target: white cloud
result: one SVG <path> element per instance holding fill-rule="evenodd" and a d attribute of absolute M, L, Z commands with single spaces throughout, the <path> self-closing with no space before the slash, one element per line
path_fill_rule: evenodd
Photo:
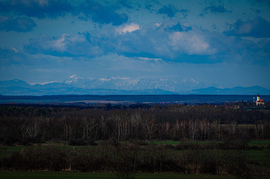
<path fill-rule="evenodd" d="M 175 32 L 170 35 L 171 45 L 174 51 L 181 51 L 190 55 L 210 55 L 215 53 L 215 49 L 211 47 L 209 43 L 205 38 L 205 37 L 198 33 L 190 31 L 186 32 Z"/>
<path fill-rule="evenodd" d="M 10 49 L 16 53 L 20 52 L 15 48 L 14 47 Z"/>
<path fill-rule="evenodd" d="M 162 59 L 160 58 L 151 58 L 141 57 L 137 57 L 141 60 L 148 61 L 156 61 L 154 62 L 162 61 Z"/>
<path fill-rule="evenodd" d="M 251 50 L 253 50 L 254 44 L 250 44 L 249 40 L 237 39 L 233 37 L 228 37 L 218 32 L 211 32 L 200 28 L 196 26 L 192 26 L 189 31 L 180 31 L 168 30 L 168 26 L 171 27 L 171 25 L 161 24 L 159 28 L 152 28 L 156 27 L 155 23 L 142 26 L 142 27 L 135 23 L 119 27 L 116 31 L 111 31 L 111 27 L 102 31 L 80 33 L 75 35 L 63 34 L 57 37 L 41 36 L 35 39 L 30 40 L 30 45 L 26 46 L 26 49 L 33 54 L 52 54 L 52 56 L 62 56 L 71 57 L 78 56 L 88 58 L 92 58 L 113 53 L 129 57 L 134 57 L 142 62 L 157 62 L 162 60 L 167 61 L 174 61 L 194 63 L 218 63 L 222 61 L 231 60 L 236 61 L 236 57 L 240 54 L 238 50 L 239 48 L 241 51 L 241 57 L 244 59 L 254 59 L 266 54 L 264 51 L 260 50 L 261 55 L 254 54 L 253 56 L 249 55 Z M 135 33 L 130 33 L 137 29 L 141 29 Z M 248 51 L 248 53 L 244 53 L 244 49 Z"/>
<path fill-rule="evenodd" d="M 58 39 L 54 41 L 53 40 L 51 46 L 56 49 L 62 52 L 66 50 L 66 46 L 65 42 L 66 36 L 70 36 L 67 34 L 62 34 L 61 38 Z"/>
<path fill-rule="evenodd" d="M 239 27 L 238 33 L 242 34 L 246 34 L 251 32 L 253 27 L 254 26 L 250 23 L 247 23 L 243 24 L 243 25 Z"/>
<path fill-rule="evenodd" d="M 155 23 L 156 28 L 157 27 L 159 27 L 163 24 L 159 23 Z"/>
<path fill-rule="evenodd" d="M 81 43 L 86 42 L 86 39 L 83 37 L 78 35 L 72 36 L 68 35 L 70 34 L 62 34 L 61 38 L 58 39 L 54 41 L 51 41 L 51 47 L 52 47 L 57 50 L 62 52 L 67 50 L 68 46 L 73 44 L 74 43 Z"/>
<path fill-rule="evenodd" d="M 108 78 L 99 78 L 100 81 L 103 82 L 114 80 L 128 80 L 131 78 L 127 77 L 112 77 Z"/>
<path fill-rule="evenodd" d="M 129 32 L 129 33 L 140 29 L 140 26 L 138 24 L 132 23 L 128 25 L 126 25 L 123 27 L 117 28 L 117 30 L 116 30 L 119 34 L 123 34 L 124 32 L 124 34 L 128 32 Z"/>
<path fill-rule="evenodd" d="M 62 81 L 50 81 L 48 82 L 34 83 L 28 83 L 31 85 L 35 85 L 39 84 L 40 85 L 44 85 L 54 83 L 58 83 Z"/>

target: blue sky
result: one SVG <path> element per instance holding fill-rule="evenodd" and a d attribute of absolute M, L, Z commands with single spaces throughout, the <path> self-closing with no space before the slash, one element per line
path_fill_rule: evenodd
<path fill-rule="evenodd" d="M 21 79 L 31 84 L 65 80 L 70 76 L 74 74 L 88 78 L 117 77 L 121 78 L 128 77 L 132 79 L 150 78 L 161 79 L 194 80 L 212 86 L 220 87 L 251 86 L 257 85 L 270 88 L 270 0 L 229 0 L 223 1 L 171 0 L 98 0 L 79 1 L 59 0 L 0 0 L 0 80 Z"/>

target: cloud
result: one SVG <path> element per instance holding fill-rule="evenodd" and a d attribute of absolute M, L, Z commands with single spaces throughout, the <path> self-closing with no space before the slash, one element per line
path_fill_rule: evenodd
<path fill-rule="evenodd" d="M 128 17 L 126 14 L 122 13 L 117 13 L 115 12 L 113 7 L 107 7 L 93 1 L 88 1 L 85 3 L 81 4 L 78 10 L 79 14 L 80 12 L 83 13 L 86 17 L 87 18 L 91 18 L 94 22 L 102 24 L 111 24 L 115 26 L 118 26 L 128 21 Z"/>
<path fill-rule="evenodd" d="M 151 58 L 143 57 L 139 57 L 137 58 L 143 61 L 146 61 L 151 62 L 151 61 L 155 62 L 162 61 L 162 59 L 160 58 Z"/>
<path fill-rule="evenodd" d="M 153 5 L 151 4 L 145 4 L 145 8 L 150 11 L 153 11 Z"/>
<path fill-rule="evenodd" d="M 134 8 L 130 5 L 130 2 L 128 2 L 125 0 L 120 0 L 118 3 L 124 7 L 130 9 Z"/>
<path fill-rule="evenodd" d="M 129 33 L 140 29 L 140 26 L 138 24 L 132 23 L 128 25 L 126 25 L 124 26 L 117 29 L 117 30 L 119 33 L 120 34 L 124 34 L 128 32 L 129 32 Z"/>
<path fill-rule="evenodd" d="M 67 57 L 76 58 L 80 57 L 89 59 L 99 57 L 106 55 L 115 54 L 119 56 L 123 56 L 146 61 L 153 61 L 153 59 L 162 59 L 162 61 L 168 61 L 192 63 L 207 63 L 211 64 L 226 61 L 241 63 L 251 63 L 264 64 L 269 62 L 270 56 L 269 41 L 263 41 L 259 43 L 255 43 L 251 41 L 231 36 L 227 36 L 221 33 L 204 30 L 196 26 L 189 26 L 183 23 L 171 22 L 158 23 L 154 23 L 146 25 L 140 25 L 133 23 L 123 25 L 118 27 L 110 28 L 104 28 L 101 32 L 98 28 L 96 31 L 74 34 L 76 35 L 62 34 L 61 36 L 51 37 L 47 35 L 42 35 L 30 40 L 28 45 L 24 46 L 25 53 L 35 54 L 45 54 L 60 57 Z"/>
<path fill-rule="evenodd" d="M 209 54 L 207 55 L 213 54 L 215 53 L 215 49 L 211 48 L 210 45 L 203 36 L 200 35 L 193 32 L 189 33 L 181 32 L 174 32 L 170 37 L 172 47 L 174 51 L 184 51 L 182 52 L 189 54 L 187 55 L 192 55 L 196 54 L 198 55 L 202 55 Z"/>
<path fill-rule="evenodd" d="M 12 65 L 23 65 L 27 64 L 28 57 L 27 54 L 26 54 L 19 50 L 13 47 L 14 48 L 0 48 L 0 66 L 2 67 Z"/>
<path fill-rule="evenodd" d="M 212 55 L 218 52 L 212 45 L 212 42 L 207 39 L 210 33 L 203 32 L 194 29 L 186 31 L 182 30 L 181 31 L 167 30 L 168 27 L 173 27 L 178 24 L 162 24 L 156 27 L 156 24 L 152 24 L 144 26 L 140 26 L 134 23 L 128 24 L 116 28 L 114 33 L 110 28 L 107 32 L 80 33 L 76 35 L 63 34 L 57 37 L 51 37 L 44 35 L 38 37 L 30 40 L 28 45 L 24 48 L 26 52 L 33 54 L 39 53 L 43 54 L 47 54 L 55 56 L 61 56 L 74 57 L 78 56 L 83 57 L 93 57 L 105 55 L 112 53 L 115 53 L 119 55 L 124 55 L 130 57 L 137 57 L 141 59 L 163 59 L 171 61 L 188 61 L 188 57 L 185 59 L 179 58 L 185 55 Z"/>
<path fill-rule="evenodd" d="M 234 24 L 230 25 L 230 30 L 223 33 L 227 34 L 225 35 L 234 36 L 251 37 L 260 38 L 269 38 L 270 36 L 270 22 L 260 17 L 258 17 L 253 20 L 250 20 L 245 22 L 240 19 L 235 22 Z"/>
<path fill-rule="evenodd" d="M 42 35 L 37 38 L 30 39 L 29 41 L 29 45 L 25 45 L 24 48 L 25 51 L 32 54 L 38 54 L 38 53 L 51 55 L 56 56 L 78 57 L 81 56 L 91 57 L 99 55 L 103 53 L 98 46 L 94 46 L 96 45 L 90 43 L 88 38 L 90 38 L 86 36 L 89 34 L 85 33 L 87 34 L 79 34 L 75 35 L 63 34 L 61 36 L 55 37 L 50 37 L 46 35 Z"/>
<path fill-rule="evenodd" d="M 169 22 L 163 25 L 164 26 L 164 30 L 169 31 L 173 31 L 184 32 L 182 31 L 186 32 L 192 30 L 192 27 L 190 25 L 186 24 L 181 24 L 178 22 Z"/>
<path fill-rule="evenodd" d="M 27 32 L 32 31 L 35 26 L 36 28 L 36 26 L 35 22 L 31 19 L 26 17 L 20 17 L 14 18 L 10 17 L 0 16 L 0 31 L 6 31 L 6 32 L 10 31 L 23 32 Z"/>
<path fill-rule="evenodd" d="M 181 12 L 185 18 L 187 15 L 188 10 L 187 9 L 183 9 L 179 10 L 175 8 L 171 3 L 170 5 L 166 6 L 164 6 L 158 10 L 158 14 L 164 14 L 171 18 L 175 16 L 177 12 Z"/>
<path fill-rule="evenodd" d="M 170 28 L 179 25 L 171 23 L 165 24 L 167 23 L 158 24 L 154 23 L 146 26 L 141 27 L 140 31 L 134 31 L 133 33 L 129 33 L 123 34 L 117 38 L 116 43 L 121 45 L 115 46 L 115 51 L 120 55 L 124 55 L 129 57 L 133 57 L 155 59 L 162 59 L 166 61 L 190 62 L 193 63 L 200 62 L 198 63 L 211 62 L 211 58 L 214 63 L 218 62 L 218 60 L 212 58 L 212 57 L 206 60 L 209 56 L 214 55 L 222 51 L 223 44 L 218 44 L 214 38 L 212 33 L 205 31 L 204 32 L 197 28 L 194 29 L 190 27 L 190 30 L 182 30 L 185 28 L 172 30 Z M 200 56 L 206 56 L 199 60 L 198 60 Z"/>
<path fill-rule="evenodd" d="M 205 7 L 205 8 L 201 14 L 199 15 L 202 16 L 203 16 L 209 13 L 215 14 L 220 13 L 230 13 L 232 12 L 228 10 L 223 6 L 225 5 L 210 5 L 212 6 Z"/>
<path fill-rule="evenodd" d="M 14 54 L 18 53 L 15 51 L 17 50 L 8 49 L 4 49 L 0 48 L 0 55 L 1 59 L 6 59 L 11 57 L 15 55 Z"/>
<path fill-rule="evenodd" d="M 177 12 L 177 10 L 174 6 L 170 4 L 171 5 L 165 6 L 164 6 L 158 10 L 158 13 L 161 14 L 165 14 L 169 17 L 174 17 Z"/>
<path fill-rule="evenodd" d="M 63 16 L 66 12 L 71 12 L 73 9 L 71 5 L 65 0 L 8 0 L 10 1 L 6 1 L 1 4 L 0 5 L 0 9 L 4 10 L 1 12 L 12 12 L 17 15 L 25 15 L 31 17 L 36 17 L 40 19 L 48 17 L 51 18 L 55 18 L 59 16 Z"/>
<path fill-rule="evenodd" d="M 71 6 L 67 0 L 8 0 L 10 1 L 0 2 L 0 9 L 2 13 L 8 13 L 12 12 L 16 15 L 24 15 L 30 17 L 35 17 L 40 19 L 49 18 L 54 19 L 60 16 L 64 16 L 67 13 L 71 13 L 74 15 L 78 15 L 79 20 L 80 19 L 86 20 L 90 19 L 94 22 L 102 24 L 111 24 L 117 26 L 122 24 L 128 21 L 128 16 L 123 13 L 116 13 L 117 7 L 115 6 L 104 6 L 92 0 L 81 3 L 77 6 Z M 133 8 L 123 1 L 120 1 L 122 6 L 125 8 Z"/>

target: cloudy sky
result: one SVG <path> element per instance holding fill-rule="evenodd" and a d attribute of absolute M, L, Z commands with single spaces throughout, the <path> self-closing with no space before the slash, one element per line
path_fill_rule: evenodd
<path fill-rule="evenodd" d="M 65 80 L 74 74 L 88 78 L 114 77 L 136 79 L 146 78 L 151 79 L 163 79 L 192 80 L 212 86 L 221 87 L 250 86 L 259 85 L 270 89 L 270 0 L 227 0 L 221 1 L 175 0 L 89 0 L 82 1 L 55 0 L 0 0 L 0 80 L 21 79 L 31 84 Z"/>

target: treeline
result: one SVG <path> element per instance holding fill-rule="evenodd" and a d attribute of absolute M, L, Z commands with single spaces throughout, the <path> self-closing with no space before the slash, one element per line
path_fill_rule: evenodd
<path fill-rule="evenodd" d="M 117 174 L 119 178 L 133 178 L 134 174 L 138 172 L 153 173 L 169 172 L 178 173 L 199 174 L 208 173 L 220 175 L 225 174 L 235 175 L 239 178 L 247 179 L 262 178 L 266 178 L 270 176 L 269 168 L 254 166 L 256 162 L 250 159 L 244 149 L 247 143 L 241 142 L 245 145 L 239 145 L 239 140 L 236 141 L 224 142 L 224 146 L 228 143 L 232 148 L 224 150 L 216 150 L 217 143 L 201 144 L 188 142 L 180 143 L 174 148 L 178 151 L 174 151 L 173 145 L 154 144 L 146 145 L 135 140 L 128 143 L 120 143 L 115 140 L 110 140 L 102 143 L 97 147 L 87 147 L 68 149 L 61 147 L 48 146 L 36 147 L 27 147 L 9 157 L 2 158 L 2 170 L 15 171 L 38 171 L 42 170 L 57 171 L 70 171 L 93 172 L 110 172 Z M 270 160 L 270 150 L 266 150 L 265 156 Z M 234 143 L 237 143 L 239 148 L 235 148 Z M 263 164 L 269 166 L 269 161 Z"/>
<path fill-rule="evenodd" d="M 118 109 L 103 107 L 96 108 L 50 107 L 0 106 L 0 143 L 5 144 L 12 144 L 16 143 L 21 144 L 35 143 L 53 140 L 58 141 L 84 141 L 85 144 L 90 141 L 103 140 L 114 138 L 120 141 L 133 139 L 148 140 L 220 140 L 236 136 L 241 138 L 256 139 L 270 139 L 270 114 L 259 111 L 248 111 L 211 105 L 178 105 L 144 105 L 139 108 L 127 107 L 118 107 Z"/>

